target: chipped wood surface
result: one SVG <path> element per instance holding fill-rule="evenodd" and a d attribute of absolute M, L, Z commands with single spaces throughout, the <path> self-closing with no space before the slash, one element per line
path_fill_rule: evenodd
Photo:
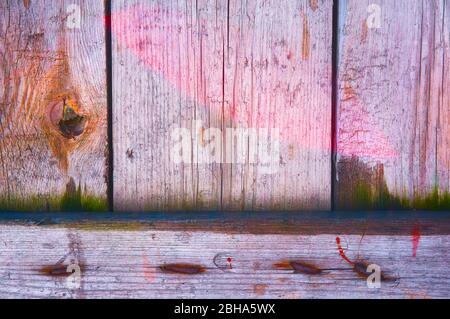
<path fill-rule="evenodd" d="M 119 230 L 79 229 L 68 226 L 42 226 L 0 225 L 0 296 L 4 298 L 30 297 L 35 298 L 129 298 L 133 297 L 156 298 L 442 298 L 450 296 L 450 278 L 448 274 L 450 235 L 424 235 L 419 237 L 414 258 L 414 235 L 367 235 L 363 233 L 351 235 L 335 232 L 313 235 L 296 234 L 260 235 L 242 233 L 230 234 L 221 232 L 170 230 Z M 361 269 L 365 263 L 380 265 L 384 279 L 380 289 L 368 289 Z M 66 267 L 71 263 L 79 264 L 81 273 L 80 289 L 68 289 Z M 340 256 L 336 240 L 339 236 L 344 255 L 353 262 L 359 262 L 356 267 L 349 264 Z"/>
<path fill-rule="evenodd" d="M 0 209 L 35 210 L 95 209 L 106 208 L 106 186 L 105 176 L 107 141 L 107 128 L 106 79 L 104 11 L 103 1 L 1 1 L 0 9 L 0 109 Z M 77 19 L 79 14 L 81 18 L 78 29 Z"/>
<path fill-rule="evenodd" d="M 418 1 L 389 1 L 349 0 L 340 2 L 341 23 L 340 38 L 338 118 L 337 126 L 338 146 L 337 186 L 337 206 L 345 209 L 354 208 L 405 208 L 450 209 L 450 102 L 449 98 L 450 76 L 449 68 L 450 62 L 450 1 L 442 0 Z M 375 20 L 371 18 L 377 11 L 374 6 L 381 8 L 379 29 Z"/>
<path fill-rule="evenodd" d="M 113 72 L 114 195 L 114 210 L 276 210 L 329 209 L 331 205 L 331 69 L 332 5 L 331 1 L 137 1 L 119 1 L 112 2 Z M 174 148 L 179 136 L 170 136 L 178 128 L 188 128 L 194 137 L 188 141 L 187 161 L 178 164 L 173 160 Z M 242 134 L 242 139 L 226 137 L 226 128 L 253 128 L 263 131 L 269 129 L 269 136 L 258 135 L 256 140 Z M 280 152 L 269 152 L 269 160 L 262 160 L 259 152 L 256 160 L 252 160 L 250 145 L 258 145 L 259 150 L 264 150 L 264 142 L 273 148 L 280 140 Z M 278 139 L 275 132 L 277 128 L 281 131 Z M 242 152 L 234 153 L 241 146 Z"/>

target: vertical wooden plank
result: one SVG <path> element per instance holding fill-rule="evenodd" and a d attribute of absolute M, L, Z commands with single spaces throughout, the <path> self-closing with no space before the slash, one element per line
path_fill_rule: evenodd
<path fill-rule="evenodd" d="M 449 99 L 449 24 L 450 1 L 443 0 L 421 1 L 398 0 L 362 1 L 349 0 L 340 2 L 345 24 L 340 35 L 340 47 L 338 129 L 337 206 L 341 208 L 399 208 L 450 209 L 449 183 L 450 157 L 449 138 L 450 134 Z"/>
<path fill-rule="evenodd" d="M 332 1 L 261 1 L 257 0 L 239 1 L 175 1 L 113 1 L 112 29 L 113 33 L 113 103 L 115 209 L 120 210 L 177 210 L 186 209 L 209 210 L 270 210 L 328 209 L 330 205 L 331 85 L 331 69 Z M 182 152 L 179 148 L 183 130 L 191 133 Z M 177 163 L 173 160 L 181 155 L 188 155 Z"/>
<path fill-rule="evenodd" d="M 104 5 L 102 1 L 93 2 L 80 0 L 54 1 L 9 1 L 0 3 L 0 80 L 2 84 L 0 90 L 0 210 L 107 210 L 105 169 L 107 164 L 107 128 L 106 116 L 107 112 L 106 95 Z"/>

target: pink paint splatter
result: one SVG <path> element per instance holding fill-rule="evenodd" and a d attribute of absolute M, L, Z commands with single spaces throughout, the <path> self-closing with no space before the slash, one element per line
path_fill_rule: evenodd
<path fill-rule="evenodd" d="M 143 266 L 144 278 L 149 282 L 154 282 L 155 278 L 155 273 L 150 265 L 148 258 L 145 254 L 143 257 Z"/>
<path fill-rule="evenodd" d="M 303 70 L 302 65 L 293 54 L 297 44 L 286 39 L 279 40 L 283 45 L 278 49 L 275 63 L 272 57 L 267 57 L 263 45 L 256 45 L 251 55 L 239 56 L 241 45 L 252 42 L 258 35 L 249 30 L 239 34 L 239 44 L 232 48 L 235 56 L 227 58 L 227 64 L 235 58 L 236 67 L 223 71 L 223 57 L 229 53 L 226 34 L 229 30 L 217 23 L 217 15 L 203 15 L 193 14 L 185 9 L 140 3 L 113 14 L 112 34 L 116 37 L 119 50 L 126 49 L 154 73 L 162 77 L 183 97 L 213 111 L 222 112 L 237 124 L 255 128 L 280 128 L 280 139 L 286 143 L 297 145 L 300 150 L 331 152 L 331 144 L 319 142 L 322 138 L 312 138 L 301 129 L 307 123 L 313 123 L 312 119 L 305 119 L 305 114 L 294 109 L 303 102 L 301 85 L 294 86 L 300 79 L 295 79 Z M 397 157 L 397 153 L 380 127 L 350 86 L 344 89 L 344 100 L 351 101 L 343 105 L 352 116 L 345 116 L 340 119 L 338 153 L 344 156 L 358 156 L 380 161 Z M 309 90 L 325 100 L 330 93 L 318 83 L 308 83 Z M 273 64 L 285 66 L 284 77 L 291 77 L 293 82 L 285 87 L 283 83 L 277 76 L 276 68 L 272 69 Z M 252 87 L 263 87 L 263 91 L 250 95 L 248 86 L 251 81 Z M 247 85 L 235 85 L 236 79 Z M 231 32 L 239 32 L 231 25 Z M 281 30 L 273 29 L 274 36 Z M 215 70 L 206 70 L 205 67 L 213 67 Z M 320 134 L 329 135 L 325 129 Z M 248 76 L 257 72 L 258 77 Z"/>

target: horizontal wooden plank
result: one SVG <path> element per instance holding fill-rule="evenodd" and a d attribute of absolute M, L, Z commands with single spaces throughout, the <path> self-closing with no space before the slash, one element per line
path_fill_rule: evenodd
<path fill-rule="evenodd" d="M 5 298 L 170 298 L 444 298 L 450 297 L 450 278 L 448 271 L 450 244 L 450 236 L 409 236 L 349 235 L 332 233 L 320 235 L 272 235 L 230 234 L 206 232 L 145 230 L 141 231 L 108 231 L 30 226 L 10 226 L 0 225 L 0 297 Z M 365 276 L 357 272 L 363 263 L 379 265 L 384 277 L 380 289 L 368 289 Z M 81 276 L 80 287 L 68 285 L 66 269 L 69 264 L 78 264 Z M 352 262 L 361 263 L 358 269 L 341 258 L 336 241 L 336 235 L 340 238 L 342 253 Z"/>
<path fill-rule="evenodd" d="M 62 1 L 1 1 L 0 6 L 0 122 L 0 209 L 35 211 L 62 210 L 107 210 L 107 188 L 105 175 L 107 164 L 107 119 L 104 5 L 103 1 L 68 0 Z"/>
<path fill-rule="evenodd" d="M 296 212 L 276 213 L 272 212 L 264 213 L 210 212 L 148 213 L 68 213 L 61 214 L 51 213 L 5 213 L 0 216 L 0 224 L 7 225 L 28 225 L 51 226 L 57 228 L 66 227 L 74 229 L 141 231 L 147 230 L 198 231 L 238 234 L 266 234 L 309 235 L 328 234 L 332 233 L 354 235 L 385 235 L 408 236 L 417 230 L 423 235 L 450 235 L 450 212 L 418 212 L 414 211 L 400 212 L 353 212 Z"/>

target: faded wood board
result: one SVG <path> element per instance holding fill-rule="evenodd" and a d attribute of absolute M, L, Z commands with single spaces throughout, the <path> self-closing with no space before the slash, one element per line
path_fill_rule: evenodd
<path fill-rule="evenodd" d="M 349 0 L 340 2 L 341 19 L 339 65 L 339 86 L 337 134 L 338 153 L 336 195 L 338 208 L 349 209 L 417 208 L 424 209 L 450 209 L 450 102 L 449 98 L 450 76 L 450 1 L 443 0 L 421 1 L 373 1 Z"/>
<path fill-rule="evenodd" d="M 107 154 L 107 120 L 104 6 L 103 1 L 23 1 L 1 1 L 0 9 L 0 121 L 0 210 L 107 210 L 107 187 L 105 177 Z"/>
<path fill-rule="evenodd" d="M 399 298 L 448 298 L 450 294 L 450 278 L 448 274 L 450 239 L 449 235 L 422 236 L 418 242 L 414 258 L 412 236 L 397 236 L 328 234 L 308 236 L 302 235 L 262 235 L 175 231 L 121 231 L 83 230 L 63 227 L 9 226 L 1 225 L 0 230 L 0 297 L 5 298 L 179 298 Z M 368 289 L 365 279 L 359 275 L 341 257 L 336 246 L 336 235 L 340 238 L 344 254 L 352 261 L 360 260 L 381 266 L 382 273 L 393 281 L 381 282 L 381 289 Z M 81 280 L 79 289 L 69 289 L 66 268 L 69 263 L 78 264 L 81 270 Z M 306 262 L 321 270 L 321 274 L 296 273 L 286 265 L 286 261 Z M 178 268 L 170 264 L 190 264 Z M 173 271 L 190 271 L 195 273 L 183 274 Z M 196 273 L 199 266 L 202 272 Z"/>
<path fill-rule="evenodd" d="M 113 97 L 114 199 L 115 210 L 276 210 L 330 209 L 331 204 L 331 77 L 332 1 L 258 1 L 119 1 L 112 2 Z"/>
<path fill-rule="evenodd" d="M 63 214 L 30 212 L 30 213 L 21 212 L 4 214 L 0 215 L 0 224 L 9 225 L 27 225 L 52 226 L 57 225 L 74 229 L 117 230 L 159 231 L 210 232 L 233 234 L 275 235 L 315 235 L 336 233 L 350 235 L 361 235 L 408 236 L 416 232 L 423 236 L 450 235 L 450 217 L 448 212 L 426 212 L 410 211 L 400 212 L 374 211 L 364 212 L 356 211 L 322 212 L 312 211 L 299 213 L 295 212 L 276 212 L 261 212 L 257 214 L 250 212 L 213 212 L 188 212 L 139 212 L 115 214 L 111 213 L 77 212 L 70 212 Z"/>

